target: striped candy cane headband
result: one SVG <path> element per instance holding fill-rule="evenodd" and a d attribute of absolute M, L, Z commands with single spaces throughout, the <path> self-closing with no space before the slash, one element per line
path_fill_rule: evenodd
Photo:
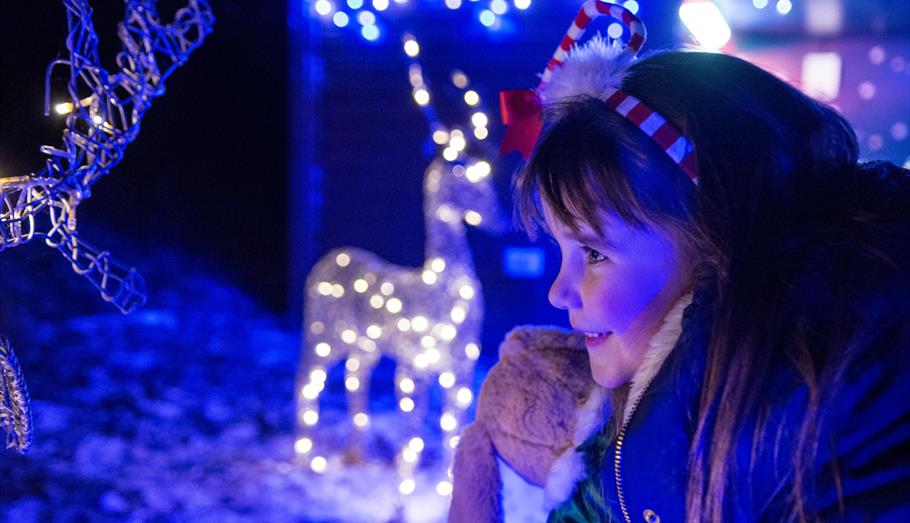
<path fill-rule="evenodd" d="M 588 95 L 600 99 L 648 135 L 680 168 L 694 183 L 698 183 L 695 152 L 688 140 L 671 124 L 641 101 L 619 89 L 628 67 L 645 41 L 646 31 L 641 21 L 625 7 L 598 0 L 588 0 L 582 7 L 546 68 L 536 89 L 503 91 L 500 97 L 503 121 L 508 127 L 501 146 L 500 154 L 518 150 L 527 160 L 542 129 L 542 108 L 553 106 L 557 102 L 581 95 Z M 622 22 L 629 30 L 631 36 L 625 45 L 595 37 L 582 46 L 576 46 L 590 21 L 602 15 L 607 15 Z"/>

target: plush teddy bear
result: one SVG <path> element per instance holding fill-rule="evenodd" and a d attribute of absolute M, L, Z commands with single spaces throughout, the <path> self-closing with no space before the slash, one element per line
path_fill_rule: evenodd
<path fill-rule="evenodd" d="M 454 489 L 449 515 L 449 523 L 502 522 L 502 485 L 497 456 L 529 483 L 544 488 L 547 509 L 568 498 L 575 483 L 583 475 L 582 455 L 575 450 L 606 418 L 603 409 L 608 406 L 604 390 L 593 381 L 582 334 L 550 327 L 518 327 L 510 332 L 500 347 L 499 360 L 490 370 L 481 388 L 474 422 L 465 427 L 457 450 L 453 469 Z"/>

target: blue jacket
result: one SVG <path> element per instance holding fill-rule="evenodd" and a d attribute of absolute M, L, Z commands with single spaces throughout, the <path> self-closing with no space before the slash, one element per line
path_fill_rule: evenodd
<path fill-rule="evenodd" d="M 830 261 L 857 257 L 848 242 L 840 247 L 822 241 L 822 247 L 801 249 L 806 269 L 800 274 L 793 292 L 810 317 L 816 308 L 819 312 L 813 323 L 821 329 L 837 328 L 824 320 L 825 306 L 839 306 L 838 297 L 851 296 L 846 306 L 856 320 L 853 331 L 858 357 L 829 403 L 835 407 L 822 426 L 818 450 L 809 475 L 813 483 L 807 489 L 810 516 L 825 521 L 910 521 L 910 293 L 906 284 L 910 274 L 910 214 L 904 211 L 902 224 L 890 232 L 899 231 L 890 254 L 906 278 L 900 283 L 891 283 L 893 276 L 866 266 Z M 551 513 L 548 522 L 593 521 L 684 522 L 689 450 L 695 431 L 714 299 L 714 281 L 705 281 L 698 286 L 682 320 L 682 335 L 641 399 L 618 444 L 618 428 L 607 424 L 578 449 L 585 454 L 588 479 L 578 484 L 571 498 Z M 787 521 L 791 516 L 787 498 L 792 482 L 792 454 L 807 398 L 807 390 L 790 362 L 780 362 L 762 396 L 772 399 L 773 408 L 763 429 L 754 468 L 749 469 L 756 419 L 751 420 L 730 459 L 738 469 L 730 503 L 725 504 L 725 521 Z M 820 278 L 830 283 L 831 277 L 852 291 L 825 293 L 818 285 Z M 814 308 L 813 301 L 829 301 Z M 831 471 L 836 466 L 839 479 Z"/>

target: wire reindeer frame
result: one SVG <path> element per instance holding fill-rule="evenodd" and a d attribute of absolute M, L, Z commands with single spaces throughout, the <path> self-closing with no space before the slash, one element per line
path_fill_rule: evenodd
<path fill-rule="evenodd" d="M 165 92 L 164 82 L 211 33 L 215 18 L 206 0 L 191 0 L 177 11 L 171 24 L 162 24 L 156 10 L 156 0 L 126 0 L 124 20 L 117 26 L 122 49 L 116 56 L 118 71 L 111 73 L 101 65 L 98 52 L 98 37 L 92 22 L 92 10 L 87 0 L 62 0 L 67 11 L 68 33 L 66 43 L 69 59 L 54 59 L 48 66 L 45 85 L 45 117 L 51 112 L 51 74 L 57 66 L 69 68 L 67 87 L 68 101 L 54 105 L 55 112 L 67 115 L 61 147 L 43 146 L 39 149 L 48 157 L 40 173 L 0 179 L 0 251 L 40 238 L 66 258 L 75 272 L 87 278 L 105 299 L 126 315 L 146 301 L 144 281 L 137 271 L 81 239 L 77 231 L 76 211 L 80 202 L 91 195 L 91 186 L 121 161 L 126 148 L 138 135 L 142 118 L 154 99 Z M 6 339 L 0 339 L 0 425 L 7 431 L 7 447 L 25 453 L 31 442 L 31 418 L 26 387 L 15 355 Z"/>

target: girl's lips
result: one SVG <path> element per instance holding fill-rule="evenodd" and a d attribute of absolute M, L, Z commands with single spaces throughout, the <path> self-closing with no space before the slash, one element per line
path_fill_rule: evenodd
<path fill-rule="evenodd" d="M 611 332 L 603 333 L 599 333 L 585 332 L 585 344 L 588 349 L 591 349 L 600 345 L 604 343 L 608 337 L 613 333 Z"/>

